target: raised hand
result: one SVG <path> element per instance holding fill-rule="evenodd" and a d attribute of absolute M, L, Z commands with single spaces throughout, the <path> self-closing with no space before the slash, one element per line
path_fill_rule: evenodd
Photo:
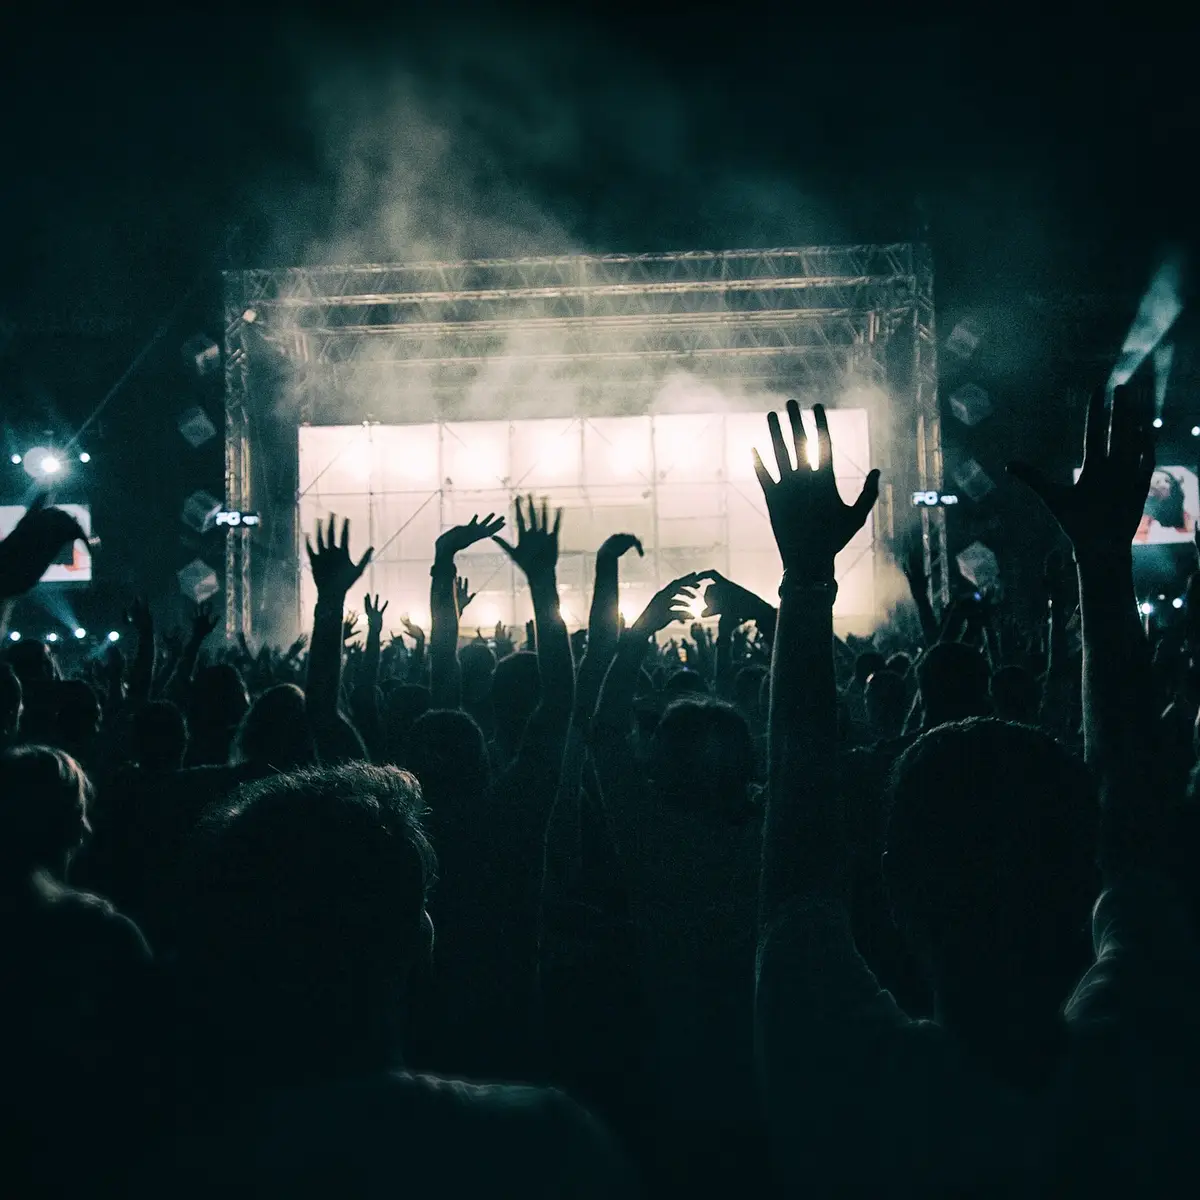
<path fill-rule="evenodd" d="M 349 554 L 349 519 L 343 522 L 340 543 L 336 537 L 336 517 L 331 515 L 325 532 L 319 522 L 316 531 L 316 550 L 310 539 L 306 539 L 306 548 L 319 598 L 330 598 L 342 604 L 346 594 L 362 575 L 372 558 L 374 548 L 369 548 L 356 564 Z"/>
<path fill-rule="evenodd" d="M 547 501 L 543 500 L 539 511 L 533 497 L 529 496 L 526 501 L 527 513 L 523 508 L 520 496 L 515 500 L 515 516 L 518 538 L 515 546 L 502 537 L 492 534 L 492 539 L 506 552 L 531 583 L 553 578 L 558 560 L 558 540 L 562 517 L 562 509 L 554 509 L 553 522 Z"/>
<path fill-rule="evenodd" d="M 687 620 L 693 616 L 693 607 L 702 582 L 712 575 L 706 572 L 692 572 L 673 581 L 660 590 L 651 600 L 632 626 L 632 632 L 641 637 L 655 635 L 676 621 Z"/>
<path fill-rule="evenodd" d="M 1078 480 L 1072 485 L 1054 483 L 1033 467 L 1022 462 L 1009 463 L 1008 473 L 1034 491 L 1070 540 L 1077 555 L 1129 555 L 1141 519 L 1154 467 L 1153 404 L 1148 392 L 1125 385 L 1114 390 L 1110 409 L 1106 418 L 1104 390 L 1097 390 L 1090 399 L 1085 428 L 1083 465 Z"/>
<path fill-rule="evenodd" d="M 714 570 L 705 573 L 710 582 L 704 594 L 705 605 L 702 613 L 704 617 L 719 616 L 739 621 L 748 621 L 763 609 L 765 602 L 753 592 L 733 582 Z"/>
<path fill-rule="evenodd" d="M 192 619 L 191 640 L 194 645 L 199 646 L 218 626 L 218 616 L 211 602 L 206 601 L 195 606 Z"/>
<path fill-rule="evenodd" d="M 411 637 L 419 644 L 424 644 L 425 640 L 425 633 L 421 628 L 413 623 L 408 615 L 404 614 L 401 618 L 401 625 L 407 635 Z"/>
<path fill-rule="evenodd" d="M 833 581 L 835 556 L 844 548 L 864 524 L 879 494 L 879 470 L 871 470 L 855 503 L 847 506 L 839 495 L 833 471 L 832 446 L 824 406 L 815 404 L 813 411 L 817 427 L 818 465 L 809 470 L 808 439 L 802 423 L 800 405 L 792 399 L 786 405 L 792 431 L 796 463 L 794 467 L 776 412 L 768 413 L 768 425 L 780 479 L 776 481 L 765 467 L 757 450 L 753 451 L 755 471 L 764 494 L 772 526 L 786 572 L 808 583 Z"/>
<path fill-rule="evenodd" d="M 344 617 L 342 623 L 342 640 L 343 644 L 350 642 L 356 634 L 359 620 L 359 614 L 353 611 L 349 611 Z"/>
<path fill-rule="evenodd" d="M 469 591 L 469 579 L 456 576 L 455 587 L 456 608 L 460 616 L 465 609 L 473 600 L 477 593 Z"/>
<path fill-rule="evenodd" d="M 308 635 L 302 632 L 295 640 L 288 649 L 285 655 L 285 661 L 291 662 L 297 660 L 308 645 Z"/>
<path fill-rule="evenodd" d="M 368 634 L 381 635 L 383 624 L 383 615 L 388 606 L 387 600 L 380 604 L 380 599 L 378 595 L 373 598 L 368 592 L 364 597 L 364 610 L 367 621 Z"/>
<path fill-rule="evenodd" d="M 435 556 L 438 561 L 445 561 L 452 558 L 458 553 L 481 541 L 494 537 L 505 526 L 505 517 L 489 513 L 482 518 L 476 515 L 465 525 L 456 526 L 440 535 L 435 544 Z"/>
<path fill-rule="evenodd" d="M 618 533 L 609 536 L 602 544 L 597 553 L 597 560 L 618 560 L 632 549 L 636 550 L 639 557 L 644 557 L 644 551 L 641 541 L 636 536 L 626 533 Z"/>
<path fill-rule="evenodd" d="M 34 498 L 26 512 L 6 539 L 0 542 L 0 600 L 14 598 L 33 588 L 64 547 L 78 540 L 87 541 L 87 535 L 75 519 L 62 509 L 48 506 L 46 494 L 42 493 Z"/>
<path fill-rule="evenodd" d="M 143 597 L 138 597 L 132 600 L 124 615 L 127 623 L 131 625 L 140 636 L 153 636 L 153 621 L 148 601 Z"/>

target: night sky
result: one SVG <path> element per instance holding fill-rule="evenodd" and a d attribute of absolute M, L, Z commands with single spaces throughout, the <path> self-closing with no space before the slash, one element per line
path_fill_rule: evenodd
<path fill-rule="evenodd" d="M 0 305 L 7 332 L 0 361 L 4 429 L 12 442 L 44 428 L 68 435 L 91 411 L 166 316 L 178 306 L 178 322 L 107 408 L 96 432 L 97 474 L 120 464 L 126 499 L 95 482 L 96 503 L 110 513 L 109 566 L 118 588 L 135 587 L 152 558 L 161 577 L 191 557 L 173 522 L 182 478 L 220 490 L 219 450 L 189 451 L 173 428 L 179 407 L 220 400 L 181 372 L 177 346 L 195 328 L 219 334 L 218 270 L 225 265 L 279 265 L 347 255 L 393 259 L 566 250 L 650 250 L 928 238 L 934 248 L 942 329 L 963 312 L 996 316 L 1018 295 L 1101 292 L 1135 301 L 1166 245 L 1191 234 L 1198 121 L 1194 28 L 1169 27 L 1145 5 L 1138 14 L 1047 18 L 1009 6 L 989 12 L 963 5 L 942 20 L 927 6 L 894 6 L 874 24 L 863 6 L 831 6 L 821 18 L 756 6 L 533 9 L 438 4 L 422 18 L 340 6 L 341 18 L 256 6 L 114 18 L 100 9 L 82 25 L 68 9 L 21 15 L 20 37 L 8 37 L 0 80 L 5 118 L 7 241 Z M 997 318 L 993 369 L 1010 382 L 1044 359 L 1039 348 L 1022 363 L 1023 326 Z M 131 536 L 130 492 L 162 510 L 166 532 Z"/>

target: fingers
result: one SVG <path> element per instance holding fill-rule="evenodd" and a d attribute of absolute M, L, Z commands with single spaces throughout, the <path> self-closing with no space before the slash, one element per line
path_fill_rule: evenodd
<path fill-rule="evenodd" d="M 796 460 L 797 471 L 809 464 L 807 434 L 803 425 L 801 409 L 797 401 L 792 399 L 787 402 L 787 411 L 792 429 Z"/>
<path fill-rule="evenodd" d="M 328 527 L 325 538 L 325 549 L 332 549 L 336 547 L 336 514 L 331 514 L 328 521 Z"/>
<path fill-rule="evenodd" d="M 343 521 L 340 549 L 344 551 L 348 551 L 349 545 L 349 531 L 350 523 L 348 518 Z"/>
<path fill-rule="evenodd" d="M 523 511 L 521 498 L 517 497 L 514 502 L 515 516 L 515 522 L 519 541 L 527 533 L 527 527 L 525 515 Z M 507 549 L 508 543 L 504 543 Z"/>
<path fill-rule="evenodd" d="M 831 471 L 833 458 L 832 445 L 827 418 L 824 406 L 816 403 L 813 407 L 814 420 L 816 424 L 818 447 L 818 470 Z M 876 495 L 877 491 L 877 478 L 876 480 Z"/>
<path fill-rule="evenodd" d="M 561 526 L 563 515 L 563 509 L 559 508 L 555 510 L 554 522 L 552 530 L 552 535 L 556 538 L 558 538 Z"/>
<path fill-rule="evenodd" d="M 541 509 L 541 523 L 540 527 L 543 532 L 548 532 L 550 528 L 548 500 L 543 498 Z"/>
<path fill-rule="evenodd" d="M 305 546 L 310 565 L 316 556 L 311 539 L 306 536 L 305 541 Z"/>
<path fill-rule="evenodd" d="M 773 449 L 781 479 L 785 477 L 793 471 L 791 460 L 782 433 L 778 414 L 772 411 L 767 415 L 769 433 L 771 438 Z"/>
<path fill-rule="evenodd" d="M 498 535 L 493 535 L 491 540 L 499 546 L 509 557 L 515 561 L 515 556 L 516 548 L 504 538 Z M 518 527 L 519 535 L 523 530 L 523 523 L 519 518 L 519 507 L 518 510 Z"/>
<path fill-rule="evenodd" d="M 879 489 L 880 473 L 878 469 L 874 469 L 869 473 L 858 498 L 852 508 L 860 524 L 864 523 L 878 499 Z"/>
<path fill-rule="evenodd" d="M 1103 388 L 1096 388 L 1090 396 L 1085 422 L 1084 449 L 1083 464 L 1085 468 L 1089 461 L 1102 459 L 1106 454 L 1108 443 L 1108 426 L 1105 420 L 1105 392 Z"/>
<path fill-rule="evenodd" d="M 1051 497 L 1055 487 L 1044 475 L 1041 471 L 1021 461 L 1014 461 L 1007 464 L 1006 473 L 1023 484 L 1031 490 L 1049 507 L 1051 506 Z"/>
<path fill-rule="evenodd" d="M 754 470 L 764 494 L 767 497 L 776 483 L 765 466 L 757 449 L 752 449 Z"/>
<path fill-rule="evenodd" d="M 373 557 L 374 550 L 371 546 L 366 551 L 358 563 L 354 567 L 356 574 L 355 579 L 360 578 Z"/>

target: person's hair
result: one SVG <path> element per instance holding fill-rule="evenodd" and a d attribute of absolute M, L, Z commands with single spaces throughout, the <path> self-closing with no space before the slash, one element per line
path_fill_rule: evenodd
<path fill-rule="evenodd" d="M 864 691 L 864 701 L 867 717 L 873 731 L 885 738 L 898 737 L 903 728 L 908 706 L 908 688 L 902 676 L 886 669 L 875 672 L 867 681 Z"/>
<path fill-rule="evenodd" d="M 232 763 L 248 763 L 283 771 L 317 762 L 316 749 L 310 732 L 304 693 L 295 684 L 279 684 L 269 689 L 256 699 L 239 725 L 229 757 Z"/>
<path fill-rule="evenodd" d="M 1035 675 L 1023 666 L 1012 664 L 1000 667 L 991 675 L 990 694 L 995 716 L 1002 720 L 1031 724 L 1036 722 L 1041 701 L 1041 686 Z"/>
<path fill-rule="evenodd" d="M 712 698 L 695 696 L 677 699 L 666 708 L 651 737 L 647 766 L 648 775 L 658 797 L 670 807 L 705 813 L 741 824 L 753 811 L 748 792 L 757 770 L 752 734 L 745 718 L 732 705 Z"/>
<path fill-rule="evenodd" d="M 406 744 L 404 766 L 418 778 L 430 809 L 430 821 L 436 826 L 440 819 L 450 815 L 446 809 L 467 810 L 482 801 L 489 782 L 489 761 L 486 743 L 480 727 L 470 715 L 459 710 L 434 709 L 426 712 L 413 724 Z"/>
<path fill-rule="evenodd" d="M 865 687 L 867 681 L 873 674 L 886 668 L 887 661 L 885 655 L 873 650 L 869 650 L 857 655 L 854 666 L 854 680 L 856 685 L 860 690 Z"/>
<path fill-rule="evenodd" d="M 707 695 L 709 691 L 709 686 L 702 674 L 690 668 L 681 668 L 673 672 L 668 678 L 664 687 L 664 695 L 669 698 L 691 695 Z"/>
<path fill-rule="evenodd" d="M 1155 473 L 1165 476 L 1169 482 L 1169 491 L 1167 496 L 1159 497 L 1152 492 L 1147 495 L 1143 511 L 1163 527 L 1169 529 L 1182 529 L 1185 523 L 1185 494 L 1181 481 L 1170 471 L 1165 468 L 1158 468 Z"/>
<path fill-rule="evenodd" d="M 422 827 L 422 795 L 415 777 L 400 769 L 359 763 L 271 776 L 244 786 L 201 816 L 182 871 L 179 960 L 201 1034 L 232 1070 L 265 1070 L 274 1077 L 305 1074 L 305 1061 L 318 1074 L 335 1064 L 380 1065 L 379 1056 L 394 1053 L 400 1003 L 409 971 L 426 947 L 425 903 L 436 873 L 436 858 Z"/>
<path fill-rule="evenodd" d="M 769 672 L 766 667 L 760 664 L 751 664 L 738 669 L 734 679 L 734 696 L 736 704 L 745 714 L 759 716 L 765 714 L 765 707 L 762 703 L 764 681 L 769 678 Z"/>
<path fill-rule="evenodd" d="M 505 657 L 497 663 L 492 679 L 494 719 L 497 733 L 504 742 L 514 745 L 519 741 L 540 699 L 541 688 L 536 654 L 530 651 L 518 651 Z"/>
<path fill-rule="evenodd" d="M 153 701 L 143 705 L 136 715 L 133 723 L 134 749 L 136 760 L 143 768 L 151 770 L 172 770 L 181 767 L 187 745 L 187 725 L 181 710 L 170 701 Z"/>
<path fill-rule="evenodd" d="M 1098 821 L 1096 791 L 1083 764 L 1041 730 L 982 717 L 936 728 L 920 737 L 897 762 L 892 779 L 885 874 L 897 915 L 928 956 L 935 976 L 969 972 L 988 960 L 1016 973 L 1030 971 L 1029 982 L 1065 988 L 1087 958 L 1087 919 L 1099 885 L 1095 862 Z"/>
<path fill-rule="evenodd" d="M 101 704 L 92 686 L 83 679 L 68 679 L 56 684 L 56 717 L 58 729 L 63 737 L 69 741 L 77 741 L 94 735 L 98 730 L 102 716 Z"/>
<path fill-rule="evenodd" d="M 229 663 L 220 663 L 198 669 L 189 692 L 189 722 L 193 727 L 234 730 L 249 709 L 249 698 L 245 684 L 239 672 Z"/>
<path fill-rule="evenodd" d="M 18 677 L 24 687 L 28 688 L 31 684 L 49 682 L 59 677 L 58 666 L 48 645 L 31 639 L 9 644 L 4 649 L 4 659 Z"/>
<path fill-rule="evenodd" d="M 496 666 L 496 657 L 494 652 L 486 642 L 476 640 L 463 646 L 458 654 L 464 698 L 475 703 L 486 698 L 491 688 L 492 679 Z"/>
<path fill-rule="evenodd" d="M 82 767 L 68 753 L 49 746 L 23 745 L 0 751 L 0 870 L 8 879 L 42 868 L 58 872 L 81 843 L 87 828 L 87 809 L 92 797 L 92 787 Z"/>
<path fill-rule="evenodd" d="M 916 667 L 918 686 L 926 718 L 937 722 L 962 720 L 987 714 L 989 710 L 988 690 L 990 677 L 986 660 L 977 649 L 957 642 L 942 642 L 930 647 L 921 657 Z"/>
<path fill-rule="evenodd" d="M 912 667 L 912 660 L 910 656 L 903 652 L 898 652 L 891 655 L 887 660 L 886 665 L 886 669 L 902 677 L 907 676 Z"/>
<path fill-rule="evenodd" d="M 431 705 L 431 693 L 428 687 L 415 684 L 399 684 L 384 690 L 384 734 L 388 761 L 397 764 L 403 761 L 404 751 L 412 726 L 421 714 L 429 710 Z"/>
<path fill-rule="evenodd" d="M 10 741 L 16 737 L 18 732 L 23 704 L 23 692 L 20 679 L 7 663 L 0 663 L 0 743 Z"/>

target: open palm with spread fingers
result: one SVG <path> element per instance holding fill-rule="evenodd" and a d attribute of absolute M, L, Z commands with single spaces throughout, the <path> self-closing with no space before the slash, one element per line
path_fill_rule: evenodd
<path fill-rule="evenodd" d="M 531 581 L 555 574 L 558 557 L 558 541 L 563 509 L 556 509 L 551 513 L 547 502 L 544 498 L 539 508 L 532 495 L 526 499 L 524 509 L 520 496 L 515 500 L 515 516 L 518 538 L 515 546 L 502 537 L 492 535 L 494 540 Z"/>
<path fill-rule="evenodd" d="M 489 513 L 481 518 L 477 515 L 473 516 L 467 524 L 453 527 L 439 536 L 435 545 L 435 558 L 440 561 L 451 559 L 458 553 L 481 541 L 491 538 L 505 526 L 505 517 Z"/>
<path fill-rule="evenodd" d="M 352 560 L 349 550 L 349 519 L 343 521 L 340 542 L 336 535 L 336 516 L 330 515 L 326 531 L 319 522 L 316 531 L 316 549 L 310 539 L 306 539 L 306 547 L 318 596 L 340 596 L 343 601 L 345 595 L 363 574 L 373 555 L 373 548 L 368 548 L 357 564 Z"/>
<path fill-rule="evenodd" d="M 787 401 L 795 455 L 794 465 L 776 413 L 769 413 L 767 420 L 780 480 L 776 481 L 766 468 L 757 450 L 753 451 L 755 471 L 764 494 L 770 519 L 785 570 L 810 581 L 824 582 L 833 579 L 835 557 L 864 525 L 879 492 L 879 470 L 871 470 L 856 501 L 848 506 L 841 500 L 834 476 L 831 439 L 824 407 L 816 404 L 813 409 L 817 432 L 818 462 L 811 470 L 807 433 L 803 426 L 800 407 L 795 400 Z"/>

